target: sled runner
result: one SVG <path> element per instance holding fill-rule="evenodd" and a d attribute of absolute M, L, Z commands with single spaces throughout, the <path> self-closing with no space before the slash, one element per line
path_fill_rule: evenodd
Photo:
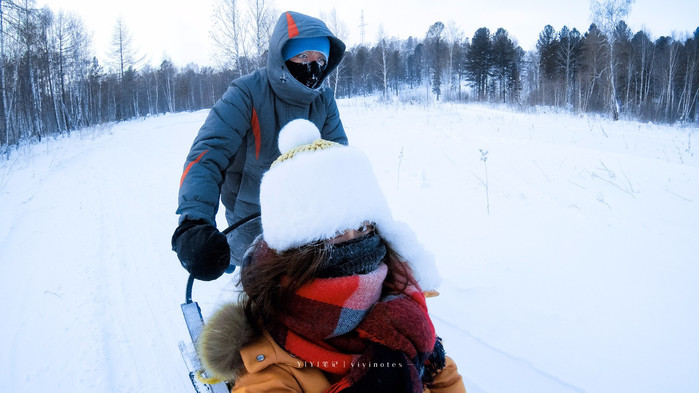
<path fill-rule="evenodd" d="M 208 377 L 203 369 L 194 344 L 197 340 L 204 326 L 204 323 L 200 308 L 197 302 L 192 301 L 191 295 L 194 278 L 190 275 L 187 285 L 186 296 L 186 301 L 181 306 L 184 318 L 191 338 L 191 342 L 187 343 L 180 341 L 178 345 L 183 358 L 189 372 L 189 377 L 197 393 L 228 393 L 229 389 L 226 383 Z"/>

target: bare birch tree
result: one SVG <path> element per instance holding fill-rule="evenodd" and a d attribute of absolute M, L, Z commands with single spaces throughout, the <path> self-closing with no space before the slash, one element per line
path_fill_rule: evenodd
<path fill-rule="evenodd" d="M 671 37 L 662 37 L 657 41 L 661 42 L 658 46 L 664 56 L 660 59 L 661 68 L 662 72 L 661 77 L 662 82 L 661 91 L 661 99 L 662 111 L 666 120 L 671 120 L 675 101 L 675 87 L 676 77 L 679 67 L 679 56 L 681 44 Z"/>
<path fill-rule="evenodd" d="M 648 37 L 648 33 L 639 30 L 632 39 L 632 46 L 634 55 L 633 59 L 635 75 L 636 91 L 635 97 L 636 107 L 636 113 L 640 114 L 646 103 L 649 93 L 651 85 L 651 77 L 653 68 L 655 47 Z"/>
<path fill-rule="evenodd" d="M 338 18 L 336 9 L 334 7 L 328 14 L 324 13 L 321 13 L 321 19 L 324 20 L 328 27 L 335 36 L 345 43 L 349 35 L 348 29 L 346 24 Z M 337 95 L 338 84 L 345 67 L 344 60 L 337 67 L 333 73 L 328 79 L 333 87 L 334 94 Z"/>
<path fill-rule="evenodd" d="M 29 90 L 28 98 L 29 102 L 26 108 L 30 108 L 29 116 L 32 126 L 32 136 L 37 137 L 41 139 L 43 133 L 44 125 L 41 120 L 42 96 L 40 93 L 37 78 L 36 56 L 38 37 L 38 10 L 33 8 L 34 2 L 31 0 L 25 0 L 18 6 L 19 10 L 18 27 L 18 39 L 24 52 L 23 56 L 26 58 L 26 63 L 25 72 L 28 76 Z"/>
<path fill-rule="evenodd" d="M 383 100 L 387 100 L 388 94 L 388 54 L 389 50 L 388 45 L 388 40 L 383 30 L 383 26 L 379 26 L 378 39 L 377 50 L 378 48 L 379 57 L 375 59 L 377 63 L 381 76 L 382 90 L 382 96 Z"/>
<path fill-rule="evenodd" d="M 63 23 L 59 23 L 54 20 L 54 16 L 50 9 L 46 8 L 37 11 L 37 29 L 38 36 L 36 41 L 37 63 L 37 68 L 44 82 L 38 81 L 39 86 L 39 94 L 47 96 L 50 108 L 50 116 L 54 122 L 59 134 L 67 129 L 66 119 L 68 115 L 62 111 L 61 100 L 53 71 L 57 68 L 54 64 L 54 57 L 60 57 L 52 54 L 57 52 L 62 55 L 62 50 L 59 36 L 64 36 Z M 58 72 L 63 72 L 62 64 L 59 58 Z M 58 27 L 58 29 L 51 29 L 52 25 Z"/>
<path fill-rule="evenodd" d="M 697 67 L 699 63 L 699 46 L 694 38 L 686 41 L 684 49 L 684 68 L 683 72 L 685 80 L 682 90 L 679 105 L 679 119 L 682 121 L 690 120 L 691 111 L 695 104 L 699 90 L 696 86 Z"/>
<path fill-rule="evenodd" d="M 563 26 L 559 33 L 558 61 L 560 66 L 564 71 L 564 77 L 565 105 L 568 107 L 572 107 L 573 95 L 573 90 L 572 86 L 574 79 L 574 74 L 580 49 L 581 36 L 576 28 L 568 29 L 567 26 Z"/>
<path fill-rule="evenodd" d="M 5 61 L 6 57 L 5 50 L 5 29 L 4 18 L 5 20 L 4 8 L 8 1 L 9 0 L 0 0 L 0 88 L 2 96 L 0 100 L 0 146 L 3 142 L 7 145 L 9 145 L 9 137 L 7 117 L 7 100 L 5 82 Z"/>
<path fill-rule="evenodd" d="M 169 59 L 165 59 L 161 64 L 159 71 L 160 78 L 162 82 L 163 91 L 167 109 L 168 112 L 175 112 L 175 82 L 176 70 L 173 64 Z"/>
<path fill-rule="evenodd" d="M 445 39 L 447 44 L 448 54 L 447 71 L 449 80 L 452 90 L 456 90 L 457 87 L 460 88 L 460 78 L 457 78 L 455 70 L 458 69 L 453 65 L 457 61 L 455 58 L 455 49 L 458 48 L 459 43 L 463 41 L 464 37 L 463 32 L 453 20 L 447 22 L 445 30 Z"/>
<path fill-rule="evenodd" d="M 67 85 L 65 101 L 70 103 L 71 110 L 75 127 L 90 125 L 89 88 L 88 76 L 90 71 L 92 36 L 87 31 L 81 19 L 74 15 L 69 15 L 68 24 L 69 50 L 67 54 L 70 68 L 69 75 L 69 81 Z"/>
<path fill-rule="evenodd" d="M 232 68 L 237 70 L 239 76 L 243 76 L 242 62 L 241 60 L 245 52 L 245 34 L 242 21 L 243 19 L 240 10 L 240 0 L 218 0 L 214 8 L 212 30 L 210 30 L 210 35 L 215 44 L 216 50 L 214 57 L 220 65 L 226 68 Z"/>
<path fill-rule="evenodd" d="M 276 17 L 272 0 L 249 0 L 249 21 L 250 29 L 253 33 L 251 38 L 255 49 L 255 62 L 258 67 L 263 67 L 266 63 L 266 58 L 265 54 L 268 50 L 273 28 L 276 22 Z"/>
<path fill-rule="evenodd" d="M 618 23 L 624 19 L 628 14 L 630 7 L 634 0 L 591 0 L 591 13 L 593 22 L 596 23 L 601 32 L 605 35 L 606 39 L 605 41 L 609 52 L 609 82 L 610 87 L 609 102 L 609 109 L 616 121 L 619 115 L 619 106 L 616 94 L 615 61 L 615 55 L 614 51 L 615 37 L 614 31 Z"/>

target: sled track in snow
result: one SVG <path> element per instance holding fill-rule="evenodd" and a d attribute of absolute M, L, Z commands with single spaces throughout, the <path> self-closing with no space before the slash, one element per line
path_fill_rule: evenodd
<path fill-rule="evenodd" d="M 537 367 L 526 359 L 520 358 L 497 348 L 476 337 L 467 330 L 458 326 L 439 316 L 432 315 L 432 319 L 440 328 L 437 333 L 459 338 L 459 342 L 446 342 L 447 351 L 451 347 L 459 347 L 458 353 L 469 353 L 469 359 L 477 359 L 480 364 L 498 365 L 498 369 L 510 370 L 510 375 L 502 375 L 502 382 L 512 384 L 512 387 L 492 387 L 479 383 L 477 376 L 475 378 L 471 370 L 471 365 L 457 363 L 460 373 L 466 378 L 473 378 L 474 383 L 478 385 L 483 392 L 491 393 L 502 392 L 509 392 L 517 386 L 521 389 L 522 385 L 517 381 L 527 381 L 527 390 L 534 391 L 557 393 L 586 393 L 586 390 L 569 383 Z M 516 373 L 511 372 L 516 369 Z"/>

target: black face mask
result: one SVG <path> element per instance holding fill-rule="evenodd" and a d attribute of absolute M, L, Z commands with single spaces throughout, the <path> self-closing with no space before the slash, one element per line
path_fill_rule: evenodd
<path fill-rule="evenodd" d="M 387 252 L 384 242 L 376 232 L 372 232 L 356 238 L 333 245 L 324 264 L 316 274 L 318 278 L 340 277 L 361 274 L 366 274 L 375 270 L 383 260 Z"/>
<path fill-rule="evenodd" d="M 296 63 L 288 59 L 285 63 L 292 76 L 307 87 L 314 89 L 321 85 L 321 79 L 326 68 L 326 65 L 322 65 L 315 61 L 307 63 Z"/>

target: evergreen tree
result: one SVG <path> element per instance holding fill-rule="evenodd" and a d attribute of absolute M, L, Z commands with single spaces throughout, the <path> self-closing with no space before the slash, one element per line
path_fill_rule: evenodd
<path fill-rule="evenodd" d="M 632 52 L 631 42 L 632 34 L 630 29 L 624 21 L 619 21 L 614 31 L 615 38 L 614 41 L 614 49 L 613 53 L 615 57 L 614 61 L 615 71 L 615 84 L 617 87 L 617 98 L 624 110 L 628 110 L 632 97 L 631 86 L 633 69 L 631 60 Z"/>
<path fill-rule="evenodd" d="M 540 34 L 536 46 L 539 56 L 539 74 L 540 76 L 538 89 L 541 96 L 541 103 L 548 104 L 556 104 L 557 90 L 560 73 L 558 65 L 559 41 L 555 29 L 550 25 L 546 25 Z"/>
<path fill-rule="evenodd" d="M 413 48 L 413 53 L 408 56 L 408 62 L 407 70 L 409 83 L 411 88 L 418 86 L 421 82 L 423 76 L 424 50 L 424 44 L 420 43 Z"/>
<path fill-rule="evenodd" d="M 445 27 L 442 22 L 435 22 L 429 29 L 427 33 L 425 43 L 429 56 L 429 65 L 432 78 L 432 92 L 437 95 L 437 100 L 439 100 L 441 94 L 442 76 L 444 69 L 444 65 L 446 58 L 446 44 L 443 37 Z"/>
<path fill-rule="evenodd" d="M 98 124 L 103 122 L 102 91 L 102 86 L 104 75 L 104 70 L 97 58 L 93 56 L 89 69 L 87 78 L 88 88 L 88 101 L 89 115 L 88 117 L 90 124 Z"/>
<path fill-rule="evenodd" d="M 511 75 L 516 68 L 515 60 L 516 52 L 515 44 L 509 37 L 509 35 L 505 29 L 499 28 L 496 32 L 493 38 L 492 63 L 493 69 L 493 75 L 498 84 L 497 88 L 499 101 L 506 102 L 507 95 L 509 90 Z"/>
<path fill-rule="evenodd" d="M 539 34 L 539 38 L 537 42 L 536 47 L 540 55 L 540 64 L 542 77 L 547 80 L 555 80 L 558 75 L 557 58 L 559 43 L 557 38 L 555 29 L 550 25 L 546 25 L 543 31 Z"/>
<path fill-rule="evenodd" d="M 475 32 L 467 52 L 466 61 L 466 71 L 467 79 L 471 81 L 476 90 L 477 99 L 481 101 L 487 99 L 487 86 L 491 70 L 492 47 L 492 43 L 489 29 L 482 27 Z"/>

